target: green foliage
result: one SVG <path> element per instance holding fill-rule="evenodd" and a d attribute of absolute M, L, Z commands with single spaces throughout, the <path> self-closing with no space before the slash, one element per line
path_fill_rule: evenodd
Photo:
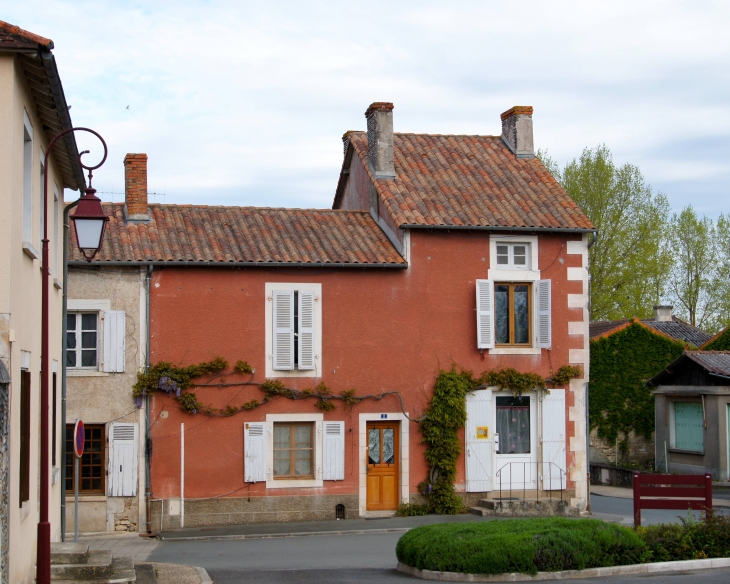
<path fill-rule="evenodd" d="M 624 318 L 628 316 L 648 317 L 653 305 L 658 304 L 668 275 L 667 266 L 671 264 L 671 256 L 665 240 L 666 228 L 669 216 L 669 203 L 662 193 L 653 193 L 651 187 L 645 183 L 639 168 L 630 164 L 616 167 L 609 149 L 604 144 L 592 149 L 586 148 L 579 158 L 569 162 L 561 172 L 556 162 L 549 158 L 546 152 L 539 152 L 540 157 L 569 195 L 599 230 L 596 241 L 589 251 L 589 268 L 591 276 L 591 320 Z"/>
<path fill-rule="evenodd" d="M 705 521 L 696 521 L 690 513 L 686 519 L 682 518 L 680 524 L 665 524 L 637 528 L 637 532 L 647 546 L 643 559 L 647 562 L 656 562 L 725 557 L 730 557 L 730 516 L 711 510 L 703 514 Z"/>
<path fill-rule="evenodd" d="M 351 389 L 349 390 L 345 390 L 340 393 L 340 395 L 345 403 L 349 406 L 353 406 L 357 404 L 361 401 L 361 398 L 356 397 L 356 389 Z"/>
<path fill-rule="evenodd" d="M 581 377 L 583 374 L 582 369 L 579 367 L 566 365 L 559 368 L 549 381 L 550 381 L 556 386 L 564 386 L 568 384 L 571 378 Z"/>
<path fill-rule="evenodd" d="M 490 575 L 516 572 L 532 574 L 542 571 L 558 571 L 639 563 L 645 547 L 638 535 L 631 529 L 597 520 L 575 520 L 564 518 L 546 517 L 542 518 L 422 526 L 409 531 L 399 539 L 395 553 L 401 563 L 420 569 Z"/>
<path fill-rule="evenodd" d="M 196 394 L 192 392 L 181 394 L 178 398 L 177 397 L 180 407 L 180 409 L 185 412 L 194 414 L 203 409 L 203 405 L 197 398 Z"/>
<path fill-rule="evenodd" d="M 227 361 L 220 356 L 211 361 L 184 367 L 180 367 L 168 362 L 160 362 L 150 368 L 146 373 L 140 371 L 137 375 L 137 380 L 133 387 L 133 396 L 138 398 L 161 390 L 165 391 L 165 387 L 173 387 L 185 390 L 192 386 L 192 380 L 207 374 L 223 371 L 228 365 Z M 165 383 L 166 379 L 174 384 Z M 162 379 L 163 386 L 159 383 Z"/>
<path fill-rule="evenodd" d="M 251 365 L 246 361 L 238 360 L 233 370 L 240 373 L 253 373 L 253 369 Z"/>
<path fill-rule="evenodd" d="M 730 327 L 725 329 L 722 333 L 705 346 L 704 346 L 703 350 L 712 351 L 730 351 Z"/>
<path fill-rule="evenodd" d="M 429 504 L 423 504 L 401 503 L 396 511 L 395 516 L 399 517 L 422 516 L 429 514 Z"/>
<path fill-rule="evenodd" d="M 626 328 L 609 336 L 590 341 L 590 366 L 591 370 L 589 413 L 591 429 L 597 428 L 600 437 L 613 442 L 621 431 L 626 435 L 632 430 L 650 439 L 654 428 L 654 398 L 646 384 L 648 380 L 681 355 L 685 347 L 680 343 L 653 332 L 639 323 L 633 323 Z"/>
<path fill-rule="evenodd" d="M 506 368 L 499 371 L 488 372 L 483 376 L 483 380 L 490 386 L 496 386 L 501 390 L 510 390 L 517 397 L 522 395 L 526 391 L 537 389 L 546 390 L 546 385 L 545 380 L 539 375 L 532 373 L 521 373 L 512 368 Z"/>
<path fill-rule="evenodd" d="M 335 409 L 335 404 L 325 398 L 321 398 L 315 402 L 315 407 L 323 411 L 330 411 Z"/>

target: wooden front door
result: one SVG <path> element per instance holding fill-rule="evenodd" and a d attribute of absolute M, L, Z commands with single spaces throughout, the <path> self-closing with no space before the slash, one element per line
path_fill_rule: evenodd
<path fill-rule="evenodd" d="M 399 485 L 400 477 L 399 468 L 400 464 L 399 455 L 399 422 L 393 422 L 367 423 L 367 511 L 397 510 L 398 505 Z"/>

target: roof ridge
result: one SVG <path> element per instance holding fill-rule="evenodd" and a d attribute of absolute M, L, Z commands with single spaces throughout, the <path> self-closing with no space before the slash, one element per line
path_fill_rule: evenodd
<path fill-rule="evenodd" d="M 370 212 L 365 210 L 341 209 L 321 208 L 275 207 L 247 206 L 225 205 L 211 205 L 167 203 L 148 203 L 148 207 L 162 207 L 166 208 L 177 207 L 200 209 L 210 208 L 211 209 L 240 209 L 263 210 L 280 212 L 281 211 L 301 211 L 348 214 L 357 214 L 370 215 Z M 125 202 L 106 201 L 102 201 L 102 205 L 125 205 Z"/>
<path fill-rule="evenodd" d="M 476 134 L 454 133 L 439 133 L 417 132 L 394 132 L 394 136 L 411 136 L 454 137 L 484 138 L 501 138 L 501 135 L 485 134 Z M 345 135 L 356 134 L 367 134 L 367 130 L 348 130 Z"/>

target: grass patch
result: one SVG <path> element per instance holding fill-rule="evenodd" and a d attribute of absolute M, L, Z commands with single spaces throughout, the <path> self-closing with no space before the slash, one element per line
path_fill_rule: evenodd
<path fill-rule="evenodd" d="M 646 546 L 637 533 L 631 529 L 597 520 L 574 520 L 556 517 L 530 519 L 431 525 L 416 528 L 404 534 L 396 546 L 397 559 L 404 564 L 420 569 L 490 575 L 516 572 L 534 574 L 540 571 L 559 571 L 641 563 Z"/>

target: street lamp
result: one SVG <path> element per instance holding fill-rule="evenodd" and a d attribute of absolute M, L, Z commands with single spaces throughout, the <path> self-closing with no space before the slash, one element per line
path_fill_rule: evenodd
<path fill-rule="evenodd" d="M 44 213 L 42 248 L 42 327 L 41 341 L 40 448 L 40 509 L 37 533 L 37 551 L 36 580 L 37 584 L 51 584 L 51 556 L 49 510 L 49 492 L 50 470 L 49 443 L 49 365 L 50 361 L 49 324 L 49 291 L 50 281 L 48 225 L 48 213 Z M 90 261 L 101 246 L 106 216 L 102 220 L 103 213 L 100 200 L 94 195 L 95 191 L 91 186 L 92 171 L 98 168 L 105 162 L 107 155 L 106 143 L 98 133 L 87 128 L 80 127 L 63 130 L 52 139 L 46 151 L 46 170 L 44 174 L 43 199 L 43 208 L 48 209 L 48 163 L 52 149 L 58 139 L 70 132 L 85 131 L 95 135 L 103 143 L 104 155 L 100 163 L 95 166 L 87 166 L 81 163 L 81 157 L 89 151 L 84 151 L 79 154 L 79 164 L 89 171 L 89 185 L 84 196 L 79 201 L 79 207 L 84 204 L 82 213 L 74 216 L 77 232 L 77 237 L 85 257 Z M 88 240 L 95 238 L 95 243 Z M 81 243 L 83 233 L 83 246 Z"/>

